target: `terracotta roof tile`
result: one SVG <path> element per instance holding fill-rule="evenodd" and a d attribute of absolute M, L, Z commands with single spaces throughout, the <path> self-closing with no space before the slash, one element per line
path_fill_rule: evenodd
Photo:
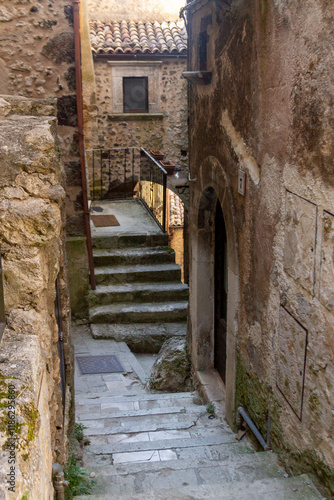
<path fill-rule="evenodd" d="M 96 54 L 127 54 L 131 53 L 156 54 L 181 54 L 185 55 L 187 51 L 187 33 L 183 21 L 176 22 L 164 22 L 118 21 L 92 21 L 90 24 L 90 36 L 92 51 Z"/>
<path fill-rule="evenodd" d="M 169 204 L 170 208 L 169 213 L 169 225 L 174 227 L 177 226 L 183 227 L 184 225 L 184 206 L 180 198 L 175 193 L 171 192 L 170 191 L 169 200 Z"/>

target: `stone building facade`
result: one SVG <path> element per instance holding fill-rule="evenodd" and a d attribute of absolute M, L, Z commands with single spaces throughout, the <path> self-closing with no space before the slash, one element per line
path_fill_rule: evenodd
<path fill-rule="evenodd" d="M 161 7 L 159 12 L 159 2 L 153 2 L 156 7 L 152 9 L 148 2 L 108 2 L 108 6 L 100 2 L 87 1 L 82 3 L 81 20 L 81 35 L 83 55 L 83 91 L 85 107 L 85 132 L 87 149 L 97 148 L 109 149 L 114 148 L 141 147 L 163 151 L 167 159 L 186 169 L 188 161 L 187 107 L 187 83 L 181 76 L 186 67 L 187 36 L 183 21 L 179 20 L 179 12 L 182 2 L 177 2 L 172 10 Z M 147 102 L 143 109 L 134 109 L 126 95 L 125 80 L 137 79 L 137 89 L 139 93 L 147 92 Z M 91 160 L 87 158 L 91 177 L 92 175 Z M 146 91 L 143 87 L 139 89 L 138 85 L 146 85 Z"/>
<path fill-rule="evenodd" d="M 33 99 L 21 97 L 0 96 L 0 150 L 1 166 L 0 189 L 0 240 L 2 260 L 2 271 L 6 325 L 0 344 L 0 497 L 4 499 L 18 498 L 53 499 L 52 464 L 56 462 L 64 463 L 67 455 L 69 422 L 73 419 L 71 405 L 71 394 L 73 387 L 73 363 L 70 336 L 69 298 L 67 284 L 65 241 L 65 170 L 59 151 L 55 99 Z"/>
<path fill-rule="evenodd" d="M 334 11 L 333 3 L 326 0 L 295 2 L 276 0 L 206 1 L 190 2 L 186 12 L 190 51 L 188 61 L 190 120 L 190 319 L 189 332 L 194 368 L 203 391 L 209 391 L 217 369 L 221 375 L 217 399 L 226 399 L 227 420 L 234 426 L 237 406 L 243 406 L 265 436 L 270 411 L 272 445 L 293 470 L 313 471 L 334 494 L 333 390 L 334 274 L 334 188 L 332 170 L 334 155 L 334 118 L 332 77 L 334 72 L 332 52 Z"/>
<path fill-rule="evenodd" d="M 60 138 L 60 147 L 64 158 L 67 177 L 66 201 L 67 221 L 67 234 L 72 235 L 84 234 L 84 226 L 82 214 L 82 200 L 77 127 L 73 16 L 73 4 L 72 0 L 45 1 L 6 0 L 1 3 L 0 12 L 0 28 L 1 32 L 0 47 L 0 88 L 2 94 L 23 96 L 33 98 L 57 97 L 58 134 Z"/>

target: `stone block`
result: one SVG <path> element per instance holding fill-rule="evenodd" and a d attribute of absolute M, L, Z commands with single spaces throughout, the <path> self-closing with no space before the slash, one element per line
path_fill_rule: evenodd
<path fill-rule="evenodd" d="M 277 386 L 297 416 L 301 419 L 302 415 L 302 410 L 304 386 L 305 368 L 306 352 L 308 337 L 308 332 L 285 308 L 280 307 L 280 321 L 278 343 L 277 374 Z"/>
<path fill-rule="evenodd" d="M 316 230 L 317 206 L 292 193 L 287 191 L 286 196 L 285 230 L 284 253 L 284 270 L 312 295 L 314 291 L 315 269 Z"/>
<path fill-rule="evenodd" d="M 72 314 L 76 317 L 84 318 L 87 317 L 88 311 L 88 300 L 89 276 L 87 250 L 85 237 L 68 237 L 66 243 L 66 248 L 68 260 L 68 275 L 70 295 L 70 301 Z"/>
<path fill-rule="evenodd" d="M 323 233 L 321 255 L 321 265 L 320 288 L 320 301 L 325 307 L 331 311 L 334 311 L 334 216 L 328 212 L 324 212 L 323 221 Z"/>

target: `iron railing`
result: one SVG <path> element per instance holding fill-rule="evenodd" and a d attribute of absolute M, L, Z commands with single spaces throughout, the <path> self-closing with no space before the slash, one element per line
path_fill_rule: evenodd
<path fill-rule="evenodd" d="M 130 147 L 126 148 L 98 149 L 92 149 L 86 150 L 86 156 L 90 180 L 90 190 L 92 201 L 105 200 L 118 200 L 132 198 L 139 198 L 164 232 L 166 231 L 167 199 L 167 172 L 157 160 L 147 151 L 143 148 L 135 147 Z"/>

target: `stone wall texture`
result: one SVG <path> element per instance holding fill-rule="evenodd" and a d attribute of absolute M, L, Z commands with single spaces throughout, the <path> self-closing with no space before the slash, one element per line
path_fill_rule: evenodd
<path fill-rule="evenodd" d="M 4 287 L 5 309 L 7 322 L 0 348 L 0 497 L 6 499 L 22 498 L 26 493 L 28 498 L 53 499 L 53 493 L 51 468 L 54 462 L 64 463 L 67 450 L 67 435 L 70 413 L 73 370 L 69 324 L 69 301 L 68 296 L 64 231 L 65 223 L 65 195 L 64 185 L 65 173 L 57 138 L 56 99 L 38 100 L 8 96 L 0 96 L 0 155 L 1 167 L 0 190 L 0 234 Z M 56 280 L 58 284 L 65 357 L 67 397 L 63 408 L 60 386 L 60 361 L 57 344 L 59 333 L 55 312 Z M 7 483 L 10 467 L 14 467 L 14 490 L 8 490 L 13 484 Z M 9 413 L 11 393 L 15 399 L 15 415 Z"/>
<path fill-rule="evenodd" d="M 178 59 L 158 60 L 158 64 L 145 63 L 145 61 L 126 63 L 117 63 L 117 66 L 105 59 L 96 59 L 94 63 L 96 87 L 97 125 L 94 139 L 89 137 L 90 144 L 107 149 L 117 147 L 141 147 L 163 151 L 167 159 L 182 167 L 187 169 L 188 157 L 187 111 L 187 82 L 182 76 L 182 72 L 186 70 L 186 59 Z M 154 71 L 154 95 L 150 85 L 153 81 L 149 80 L 149 94 L 150 104 L 154 99 L 154 115 L 150 118 L 150 114 L 135 116 L 122 115 L 117 108 L 114 113 L 116 99 L 123 99 L 120 94 L 123 90 L 113 84 L 113 78 L 122 74 L 134 76 L 149 74 Z"/>
<path fill-rule="evenodd" d="M 153 2 L 148 2 L 145 0 L 126 0 L 121 2 L 113 0 L 86 0 L 88 9 L 89 18 L 93 20 L 110 20 L 110 16 L 112 12 L 113 20 L 134 20 L 134 12 L 138 20 L 146 21 L 150 21 L 154 20 L 158 21 L 171 20 L 177 20 L 179 16 L 179 12 L 186 2 L 181 0 L 171 0 L 167 2 L 163 0 L 157 0 Z"/>
<path fill-rule="evenodd" d="M 67 175 L 66 204 L 69 234 L 83 234 L 84 228 L 82 213 L 82 200 L 76 112 L 74 42 L 72 0 L 60 0 L 56 2 L 44 0 L 35 1 L 25 0 L 2 0 L 0 11 L 0 89 L 3 94 L 24 96 L 33 98 L 58 97 L 57 108 L 58 126 L 57 131 L 60 137 L 60 147 L 64 158 Z"/>
<path fill-rule="evenodd" d="M 193 320 L 202 311 L 199 296 L 200 286 L 207 278 L 200 273 L 206 254 L 213 255 L 203 241 L 200 249 L 198 241 L 203 220 L 198 220 L 200 197 L 206 187 L 213 187 L 223 207 L 228 240 L 229 277 L 236 277 L 229 289 L 228 304 L 228 343 L 236 346 L 237 355 L 231 354 L 236 365 L 236 405 L 244 406 L 265 436 L 268 409 L 272 417 L 272 445 L 294 470 L 313 470 L 334 494 L 334 443 L 333 439 L 334 413 L 333 383 L 334 377 L 333 310 L 334 284 L 334 179 L 333 175 L 334 147 L 334 92 L 332 82 L 334 67 L 332 44 L 334 37 L 334 4 L 328 0 L 293 2 L 282 0 L 209 2 L 201 8 L 197 6 L 190 17 L 190 45 L 189 70 L 199 70 L 198 42 L 200 33 L 205 30 L 208 36 L 207 69 L 212 72 L 212 83 L 203 86 L 192 84 L 190 94 L 190 167 L 192 176 L 190 213 L 191 285 L 190 308 Z M 197 337 L 205 334 L 205 311 L 192 334 L 193 350 Z M 246 196 L 238 193 L 238 168 L 246 173 Z M 233 316 L 229 313 L 234 302 Z"/>

